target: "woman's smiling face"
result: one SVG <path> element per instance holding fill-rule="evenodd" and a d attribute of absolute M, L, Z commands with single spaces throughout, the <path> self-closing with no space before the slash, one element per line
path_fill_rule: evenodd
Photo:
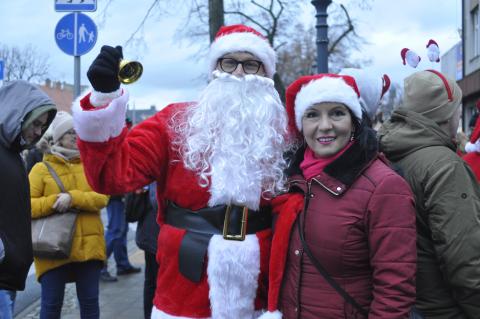
<path fill-rule="evenodd" d="M 316 157 L 323 158 L 333 156 L 343 149 L 350 141 L 353 131 L 353 123 L 351 114 L 348 109 L 344 104 L 333 102 L 323 102 L 309 107 L 305 112 L 302 118 L 302 132 L 307 144 L 315 154 Z"/>

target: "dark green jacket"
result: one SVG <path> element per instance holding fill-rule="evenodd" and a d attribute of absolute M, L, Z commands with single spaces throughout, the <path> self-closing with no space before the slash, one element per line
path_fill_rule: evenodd
<path fill-rule="evenodd" d="M 417 219 L 417 307 L 428 318 L 449 319 L 480 318 L 480 190 L 474 175 L 468 166 L 455 152 L 455 145 L 448 136 L 436 123 L 417 113 L 399 108 L 379 131 L 380 147 L 385 154 L 399 169 L 411 187 L 416 199 Z"/>

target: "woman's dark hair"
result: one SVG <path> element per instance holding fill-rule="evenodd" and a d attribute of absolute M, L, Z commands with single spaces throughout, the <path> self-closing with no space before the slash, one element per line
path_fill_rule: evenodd
<path fill-rule="evenodd" d="M 475 126 L 477 119 L 479 115 L 478 111 L 477 113 L 476 111 L 472 116 L 469 122 L 469 127 L 472 128 Z"/>
<path fill-rule="evenodd" d="M 353 136 L 356 144 L 358 145 L 359 149 L 365 152 L 365 154 L 378 150 L 378 142 L 376 138 L 376 134 L 375 129 L 371 128 L 369 119 L 365 112 L 362 112 L 362 120 L 360 121 L 352 112 L 348 107 L 348 110 L 351 116 L 354 131 Z M 288 159 L 289 165 L 285 172 L 286 176 L 291 176 L 295 174 L 301 173 L 300 164 L 304 158 L 304 153 L 307 146 L 304 139 L 303 143 L 297 148 L 297 149 L 286 154 L 286 158 Z"/>

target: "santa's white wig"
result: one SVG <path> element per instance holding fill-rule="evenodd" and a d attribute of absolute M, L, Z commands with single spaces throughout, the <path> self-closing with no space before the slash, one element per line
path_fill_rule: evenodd
<path fill-rule="evenodd" d="M 208 187 L 211 194 L 209 205 L 228 204 L 241 204 L 253 209 L 258 209 L 261 196 L 268 197 L 284 189 L 284 170 L 287 164 L 283 153 L 290 147 L 287 131 L 287 118 L 286 113 L 271 79 L 254 75 L 238 77 L 225 73 L 214 71 L 214 78 L 204 91 L 197 104 L 190 107 L 182 114 L 177 114 L 173 117 L 171 125 L 177 136 L 174 142 L 180 153 L 186 168 L 197 172 L 200 186 Z"/>

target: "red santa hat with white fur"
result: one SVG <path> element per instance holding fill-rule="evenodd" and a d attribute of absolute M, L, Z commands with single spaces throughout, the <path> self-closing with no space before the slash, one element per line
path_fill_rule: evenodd
<path fill-rule="evenodd" d="M 286 95 L 286 105 L 290 130 L 299 134 L 302 129 L 302 118 L 305 111 L 312 105 L 324 102 L 335 102 L 345 104 L 357 119 L 362 120 L 362 108 L 359 101 L 360 93 L 354 78 L 348 75 L 326 74 L 316 74 L 318 75 L 304 76 L 300 77 L 287 88 Z"/>
<path fill-rule="evenodd" d="M 363 112 L 359 100 L 360 94 L 354 78 L 348 75 L 326 74 L 318 74 L 316 75 L 300 77 L 289 86 L 286 91 L 286 106 L 288 117 L 290 131 L 300 137 L 302 129 L 302 118 L 306 110 L 313 105 L 324 102 L 335 102 L 344 104 L 352 113 L 357 119 L 361 120 Z M 282 314 L 278 308 L 278 299 L 286 262 L 287 252 L 291 230 L 298 214 L 301 210 L 303 206 L 303 196 L 299 194 L 288 195 L 280 196 L 273 200 L 274 212 L 279 214 L 275 227 L 275 230 L 272 241 L 270 258 L 269 263 L 269 288 L 267 310 L 259 319 L 282 319 Z M 282 208 L 280 212 L 274 211 L 277 206 Z M 286 201 L 281 204 L 277 202 Z"/>
<path fill-rule="evenodd" d="M 431 62 L 440 62 L 440 52 L 439 47 L 436 41 L 432 39 L 430 39 L 427 44 L 426 46 L 427 50 L 427 56 Z"/>
<path fill-rule="evenodd" d="M 276 71 L 276 53 L 266 38 L 261 33 L 250 27 L 240 24 L 235 25 L 222 26 L 217 33 L 215 39 L 210 48 L 209 57 L 210 72 L 216 69 L 218 59 L 226 54 L 236 52 L 247 52 L 253 54 L 262 62 L 268 77 L 272 79 Z"/>
<path fill-rule="evenodd" d="M 404 65 L 408 64 L 410 66 L 414 68 L 416 68 L 420 61 L 421 61 L 421 57 L 418 54 L 411 50 L 407 48 L 403 48 L 400 53 L 401 55 L 402 61 Z"/>
<path fill-rule="evenodd" d="M 476 121 L 475 126 L 472 133 L 471 134 L 469 142 L 467 142 L 465 146 L 465 150 L 467 153 L 471 153 L 475 152 L 480 153 L 480 116 L 479 116 Z M 479 113 L 480 111 L 480 100 L 476 102 L 476 106 Z"/>

